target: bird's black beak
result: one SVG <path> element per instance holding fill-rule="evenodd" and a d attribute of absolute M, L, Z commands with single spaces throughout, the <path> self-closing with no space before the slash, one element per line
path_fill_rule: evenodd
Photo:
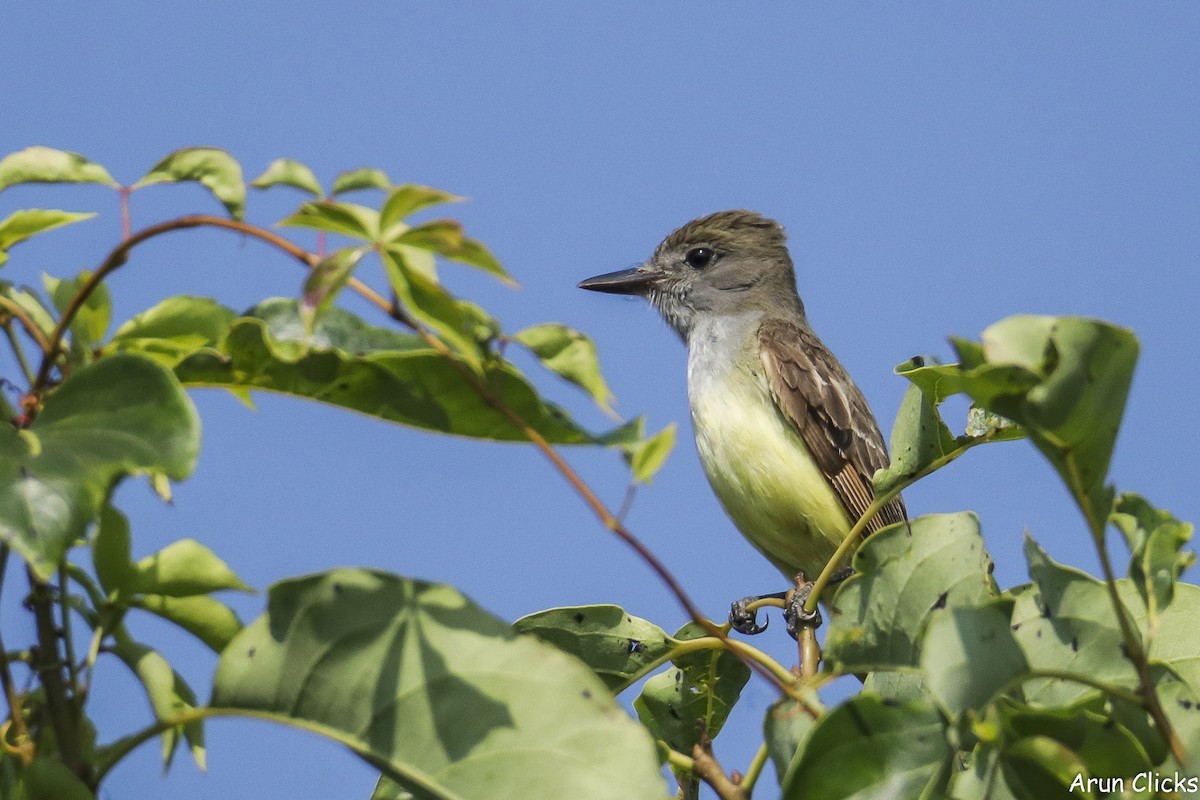
<path fill-rule="evenodd" d="M 603 274 L 586 279 L 578 284 L 578 288 L 594 291 L 607 293 L 633 295 L 644 294 L 654 279 L 654 274 L 649 270 L 640 266 L 635 268 Z"/>

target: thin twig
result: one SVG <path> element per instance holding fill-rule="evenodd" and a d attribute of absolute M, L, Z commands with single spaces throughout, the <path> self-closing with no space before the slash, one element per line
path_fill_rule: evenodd
<path fill-rule="evenodd" d="M 8 298 L 0 296 L 0 308 L 4 315 L 10 316 L 20 322 L 22 326 L 41 351 L 44 356 L 50 352 L 50 343 L 32 318 L 20 305 Z M 29 374 L 27 366 L 24 371 Z"/>
<path fill-rule="evenodd" d="M 701 731 L 701 742 L 693 746 L 693 773 L 712 788 L 720 800 L 749 800 L 750 794 L 740 783 L 740 776 L 727 776 L 713 753 L 712 742 L 706 731 Z"/>

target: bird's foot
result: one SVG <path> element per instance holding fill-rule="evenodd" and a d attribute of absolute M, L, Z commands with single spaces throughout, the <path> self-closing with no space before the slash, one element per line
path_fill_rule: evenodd
<path fill-rule="evenodd" d="M 769 625 L 769 621 L 765 616 L 763 624 L 759 625 L 757 619 L 758 610 L 766 606 L 782 606 L 788 592 L 779 592 L 760 596 L 751 596 L 743 598 L 731 604 L 729 615 L 729 621 L 732 628 L 743 635 L 755 635 L 766 630 Z"/>
<path fill-rule="evenodd" d="M 796 587 L 787 593 L 784 614 L 789 634 L 794 638 L 798 638 L 801 630 L 805 628 L 817 629 L 824 623 L 818 607 L 814 607 L 810 612 L 805 606 L 812 592 L 815 582 L 807 579 L 804 573 L 800 572 L 795 577 Z M 855 571 L 852 567 L 843 567 L 832 574 L 828 582 L 830 586 L 839 584 L 853 575 Z"/>

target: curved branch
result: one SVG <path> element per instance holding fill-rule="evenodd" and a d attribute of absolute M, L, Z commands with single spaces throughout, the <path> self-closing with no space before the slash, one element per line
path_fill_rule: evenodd
<path fill-rule="evenodd" d="M 45 356 L 50 353 L 50 343 L 29 314 L 18 304 L 8 298 L 0 296 L 0 312 L 17 320 Z"/>
<path fill-rule="evenodd" d="M 69 302 L 43 350 L 43 358 L 32 389 L 38 394 L 45 391 L 56 356 L 67 331 L 83 305 L 105 278 L 125 263 L 132 249 L 143 242 L 168 232 L 199 227 L 218 227 L 234 230 L 259 239 L 288 253 L 309 268 L 315 265 L 317 259 L 312 254 L 285 238 L 265 229 L 239 221 L 211 215 L 188 215 L 151 226 L 130 236 L 115 247 Z"/>

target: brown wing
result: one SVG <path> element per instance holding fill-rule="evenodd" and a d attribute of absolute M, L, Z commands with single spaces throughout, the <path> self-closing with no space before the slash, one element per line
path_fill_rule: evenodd
<path fill-rule="evenodd" d="M 775 405 L 796 430 L 839 498 L 852 522 L 858 520 L 874 499 L 872 474 L 889 463 L 887 451 L 877 424 L 864 398 L 835 357 L 810 330 L 786 321 L 766 321 L 758 331 L 761 357 Z M 907 518 L 904 502 L 898 495 L 884 507 L 868 526 L 867 533 Z"/>

